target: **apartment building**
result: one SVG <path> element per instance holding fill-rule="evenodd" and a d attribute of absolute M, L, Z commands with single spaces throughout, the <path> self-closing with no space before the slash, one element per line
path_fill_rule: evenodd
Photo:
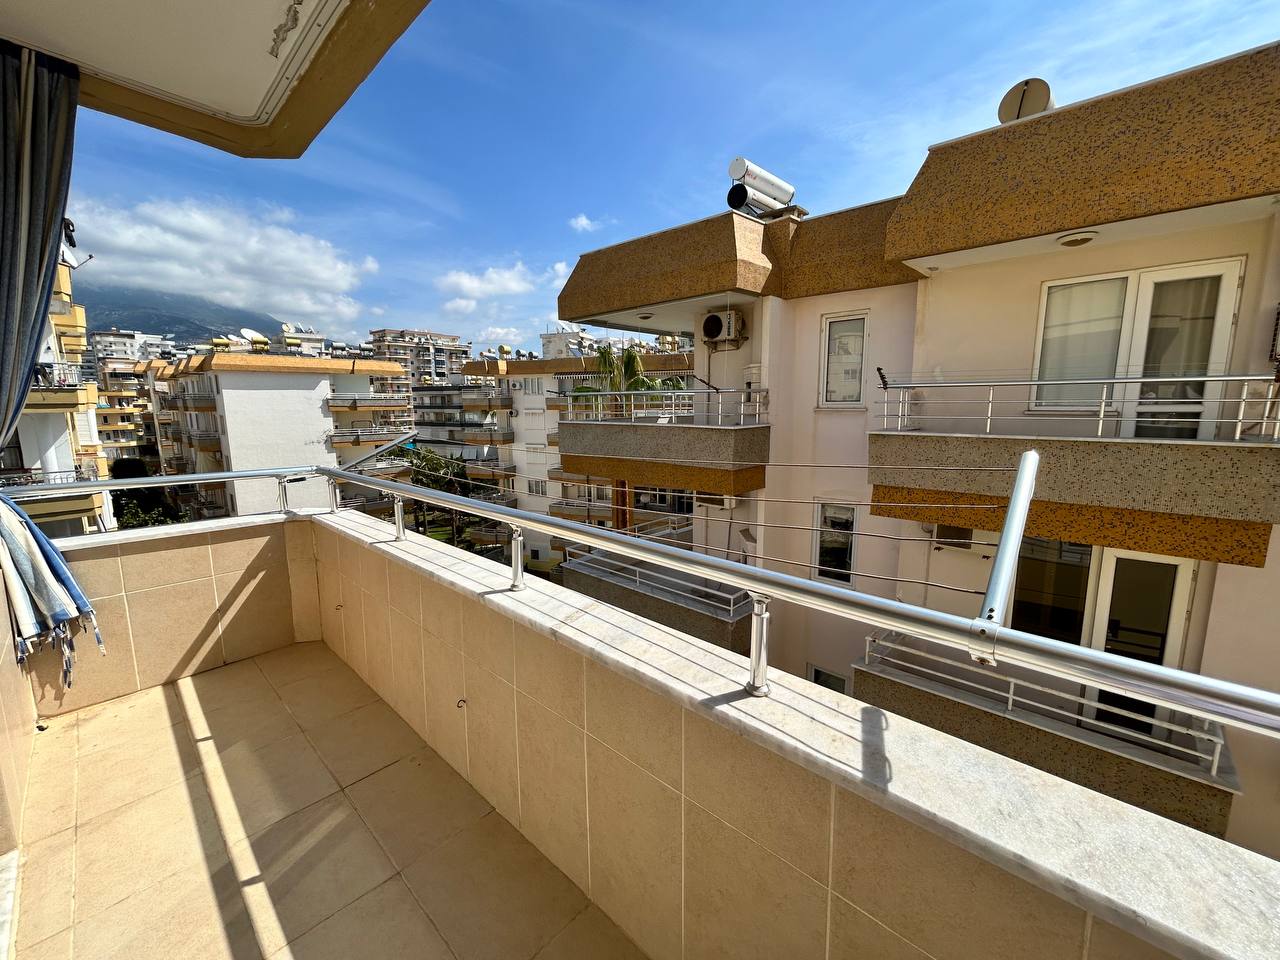
<path fill-rule="evenodd" d="M 605 476 L 566 470 L 560 459 L 560 428 L 575 391 L 597 382 L 599 365 L 596 354 L 540 359 L 474 359 L 463 366 L 463 375 L 478 382 L 462 392 L 462 442 L 481 452 L 467 466 L 467 477 L 487 487 L 481 497 L 531 511 L 606 527 L 628 527 L 635 521 L 631 510 L 645 511 L 643 521 L 655 519 L 650 514 L 687 511 L 693 500 L 687 490 L 648 489 L 632 492 L 633 499 L 619 499 L 615 506 L 614 487 Z M 571 544 L 531 531 L 525 538 L 526 559 L 533 569 L 551 570 L 574 553 Z M 643 357 L 646 373 L 659 377 L 684 377 L 691 369 L 691 354 L 650 354 Z"/>
<path fill-rule="evenodd" d="M 820 216 L 790 206 L 760 219 L 734 211 L 583 255 L 560 296 L 560 319 L 641 331 L 696 334 L 692 370 L 715 394 L 688 391 L 647 401 L 651 414 L 583 401 L 560 427 L 561 465 L 623 485 L 652 484 L 696 490 L 692 548 L 973 617 L 977 615 L 1018 456 L 1035 447 L 1042 462 L 1018 573 L 1012 626 L 1151 662 L 1280 689 L 1280 662 L 1259 623 L 1277 620 L 1266 599 L 1280 592 L 1274 534 L 1280 511 L 1276 336 L 1280 295 L 1280 191 L 1272 115 L 1256 97 L 1241 101 L 1226 91 L 1280 89 L 1280 54 L 1271 47 L 935 146 L 905 196 Z M 958 657 L 943 662 L 921 642 L 850 626 L 813 609 L 785 605 L 773 612 L 775 661 L 792 672 L 1276 857 L 1280 753 L 1264 738 L 1221 730 L 1148 703 L 1070 684 L 1047 688 L 1021 675 Z M 602 583 L 612 601 L 742 650 L 747 599 L 728 590 L 711 606 L 704 582 L 664 594 L 636 580 L 629 592 Z M 741 398 L 725 413 L 726 390 Z"/>
<path fill-rule="evenodd" d="M 97 382 L 83 375 L 83 362 L 87 347 L 85 310 L 72 299 L 72 266 L 64 257 L 57 268 L 50 306 L 47 333 L 37 361 L 34 385 L 28 396 L 15 435 L 0 454 L 0 485 L 61 484 L 106 476 L 109 449 L 99 434 L 96 411 L 100 401 Z M 109 495 L 80 493 L 64 496 L 50 496 L 31 501 L 26 511 L 50 536 L 66 536 L 116 528 Z"/>
<path fill-rule="evenodd" d="M 135 365 L 135 373 L 147 379 L 160 429 L 160 450 L 165 474 L 200 473 L 290 465 L 303 458 L 338 467 L 359 459 L 380 445 L 403 436 L 410 427 L 408 395 L 376 392 L 372 383 L 400 375 L 398 364 L 374 360 L 343 360 L 259 353 L 212 353 L 189 356 L 174 364 L 153 361 Z M 181 494 L 193 516 L 205 517 L 266 512 L 279 506 L 279 490 L 272 480 L 243 480 L 227 484 L 193 487 Z M 309 506 L 327 506 L 328 496 L 324 484 L 313 478 L 290 485 L 289 502 Z M 384 476 L 406 476 L 409 464 L 402 457 L 388 456 L 361 465 L 364 472 Z M 345 504 L 381 507 L 387 498 L 359 486 L 341 492 Z"/>
<path fill-rule="evenodd" d="M 403 329 L 379 329 L 371 331 L 371 345 L 375 359 L 397 363 L 402 369 L 402 374 L 378 381 L 378 390 L 385 392 L 409 393 L 412 385 L 447 384 L 454 382 L 471 353 L 471 343 L 462 341 L 459 336 L 428 331 Z"/>
<path fill-rule="evenodd" d="M 95 331 L 89 334 L 90 346 L 90 357 L 99 364 L 110 358 L 128 359 L 136 362 L 154 359 L 169 359 L 175 355 L 177 348 L 172 334 L 150 334 L 132 330 L 111 329 L 102 331 Z"/>

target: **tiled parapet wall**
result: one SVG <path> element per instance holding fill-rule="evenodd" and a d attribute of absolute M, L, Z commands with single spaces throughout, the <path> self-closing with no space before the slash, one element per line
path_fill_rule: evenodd
<path fill-rule="evenodd" d="M 654 958 L 834 958 L 1153 960 L 1163 957 L 1260 958 L 1280 955 L 1280 922 L 1273 911 L 1280 869 L 1276 862 L 858 701 L 774 671 L 770 698 L 745 697 L 746 659 L 531 576 L 524 591 L 510 592 L 508 571 L 497 564 L 412 534 L 397 544 L 388 524 L 346 511 L 314 518 L 323 638 L 464 776 Z"/>
<path fill-rule="evenodd" d="M 60 682 L 61 657 L 49 648 L 33 657 L 30 674 L 39 714 L 46 716 L 64 713 L 265 652 L 295 641 L 293 606 L 295 594 L 305 622 L 315 623 L 315 583 L 309 522 L 286 523 L 283 515 L 251 518 L 233 518 L 65 539 L 57 542 L 96 613 L 107 655 L 100 656 L 91 636 L 80 634 L 72 688 L 66 691 Z M 290 575 L 290 551 L 306 558 L 297 566 L 302 573 L 295 588 Z"/>
<path fill-rule="evenodd" d="M 1280 445 L 1164 440 L 986 436 L 907 432 L 872 432 L 869 437 L 871 464 L 871 484 L 918 488 L 1008 497 L 1014 473 L 927 469 L 932 466 L 951 467 L 1017 466 L 1021 453 L 1034 448 L 1041 456 L 1034 497 L 1038 500 L 1267 523 L 1280 523 Z"/>

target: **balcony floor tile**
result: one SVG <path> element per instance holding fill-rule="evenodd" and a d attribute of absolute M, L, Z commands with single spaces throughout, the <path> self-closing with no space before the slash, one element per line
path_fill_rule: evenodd
<path fill-rule="evenodd" d="M 47 792 L 33 791 L 28 797 L 26 891 L 31 898 L 17 960 L 132 960 L 139 957 L 179 957 L 206 960 L 323 960 L 345 958 L 446 960 L 490 957 L 512 960 L 640 960 L 644 956 L 577 888 L 339 660 L 319 644 L 307 642 L 60 717 L 35 743 L 32 771 L 78 796 L 79 822 L 50 837 L 29 807 L 47 801 Z"/>

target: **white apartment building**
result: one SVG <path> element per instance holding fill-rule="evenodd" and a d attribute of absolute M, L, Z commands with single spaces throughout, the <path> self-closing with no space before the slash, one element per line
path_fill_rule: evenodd
<path fill-rule="evenodd" d="M 395 363 L 373 360 L 343 360 L 269 354 L 212 353 L 187 357 L 175 365 L 154 361 L 135 368 L 147 377 L 161 429 L 160 447 L 165 473 L 197 473 L 265 468 L 306 462 L 340 466 L 363 456 L 375 447 L 404 435 L 409 423 L 408 397 L 374 391 L 374 380 L 398 376 L 401 370 Z M 193 511 L 197 516 L 244 515 L 277 509 L 278 489 L 274 480 L 251 479 L 228 483 L 226 489 L 208 484 L 189 494 Z M 290 506 L 328 506 L 326 484 L 313 478 L 289 485 Z M 406 474 L 408 463 L 391 455 L 363 468 L 387 477 Z M 377 504 L 384 499 L 366 488 L 342 491 L 344 502 Z"/>
<path fill-rule="evenodd" d="M 614 488 L 659 485 L 697 491 L 691 548 L 976 617 L 1020 452 L 1035 447 L 1042 458 L 1010 619 L 1014 627 L 1181 669 L 1280 689 L 1280 662 L 1265 624 L 1280 619 L 1276 525 L 1280 522 L 1280 402 L 1276 382 L 1280 255 L 1280 183 L 1260 157 L 1273 130 L 1273 113 L 1224 91 L 1277 88 L 1280 66 L 1272 47 L 936 145 L 905 196 L 815 217 L 791 206 L 760 218 L 733 211 L 582 256 L 559 298 L 560 320 L 696 338 L 692 368 L 699 387 L 627 405 L 582 402 L 559 428 L 562 468 L 610 477 Z M 959 657 L 939 662 L 915 643 L 788 604 L 772 604 L 772 662 L 810 679 L 1270 855 L 1279 857 L 1280 752 L 1262 737 L 1204 727 L 1191 717 L 1080 685 L 1045 686 Z M 745 650 L 748 598 L 698 581 L 679 590 L 637 571 L 632 587 L 585 567 L 597 584 L 574 586 L 734 649 Z"/>
<path fill-rule="evenodd" d="M 471 355 L 471 343 L 462 341 L 459 336 L 412 329 L 380 329 L 371 331 L 371 344 L 374 358 L 399 364 L 403 372 L 398 376 L 379 381 L 379 389 L 385 392 L 409 392 L 412 385 L 443 384 L 458 382 L 462 366 Z"/>
<path fill-rule="evenodd" d="M 92 357 L 97 361 L 113 358 L 127 359 L 138 361 L 174 357 L 176 350 L 173 334 L 150 334 L 132 330 L 120 330 L 113 328 L 105 331 L 95 331 L 89 334 Z"/>

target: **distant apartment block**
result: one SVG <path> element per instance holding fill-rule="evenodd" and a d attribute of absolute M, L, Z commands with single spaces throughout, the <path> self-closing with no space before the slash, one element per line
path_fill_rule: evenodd
<path fill-rule="evenodd" d="M 459 383 L 462 365 L 471 355 L 471 343 L 462 341 L 459 336 L 418 330 L 379 329 L 371 331 L 370 338 L 374 359 L 397 363 L 403 370 L 397 376 L 380 379 L 377 386 L 384 392 L 409 393 L 411 386 Z"/>
<path fill-rule="evenodd" d="M 189 356 L 175 364 L 153 361 L 134 367 L 146 379 L 160 428 L 159 449 L 165 474 L 200 473 L 290 465 L 304 461 L 342 467 L 412 429 L 409 395 L 377 392 L 372 383 L 399 376 L 400 365 L 378 360 L 345 360 L 258 353 L 216 353 Z M 278 488 L 272 480 L 245 480 L 222 485 L 194 486 L 183 494 L 191 513 L 199 517 L 264 512 L 278 507 Z M 306 506 L 328 506 L 325 483 L 312 479 L 290 485 L 289 503 Z M 364 471 L 386 476 L 405 475 L 408 467 L 406 460 L 391 455 L 365 464 Z M 341 491 L 344 502 L 375 505 L 385 499 L 365 487 Z"/>

